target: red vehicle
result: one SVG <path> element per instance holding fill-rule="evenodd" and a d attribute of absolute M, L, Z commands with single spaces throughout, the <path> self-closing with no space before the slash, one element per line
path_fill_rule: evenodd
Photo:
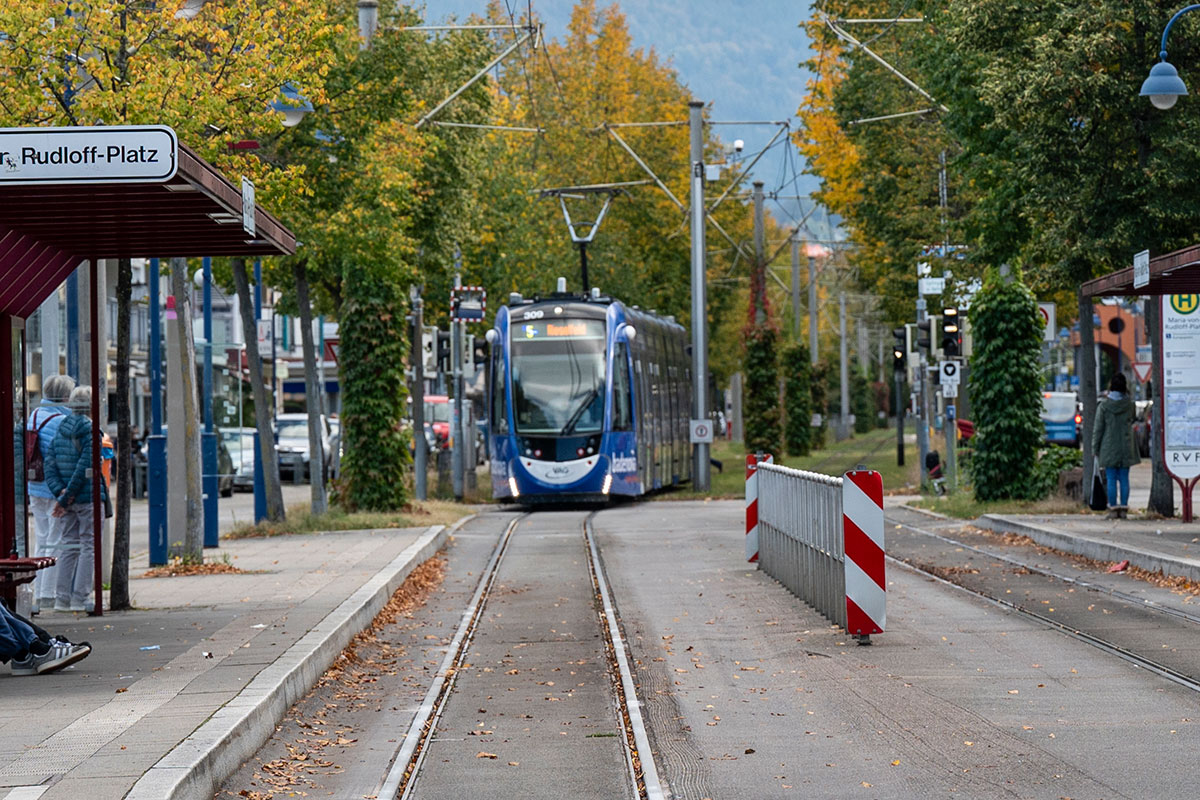
<path fill-rule="evenodd" d="M 450 426 L 452 411 L 448 396 L 442 395 L 426 395 L 424 399 L 424 422 L 431 425 L 440 448 L 446 449 L 449 445 Z"/>

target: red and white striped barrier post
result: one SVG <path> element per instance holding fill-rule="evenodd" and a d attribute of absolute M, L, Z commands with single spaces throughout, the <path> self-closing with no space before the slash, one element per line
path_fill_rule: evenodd
<path fill-rule="evenodd" d="M 869 643 L 868 636 L 873 633 L 883 633 L 886 621 L 886 588 L 884 550 L 884 522 L 882 502 L 882 482 L 880 474 L 874 471 L 854 471 L 845 473 L 843 481 L 843 527 L 846 609 L 846 631 L 864 643 Z"/>
<path fill-rule="evenodd" d="M 747 454 L 746 459 L 746 482 L 745 497 L 746 519 L 746 558 L 749 563 L 757 563 L 759 555 L 758 532 L 758 482 L 757 469 L 758 463 L 773 463 L 773 457 L 768 454 Z"/>

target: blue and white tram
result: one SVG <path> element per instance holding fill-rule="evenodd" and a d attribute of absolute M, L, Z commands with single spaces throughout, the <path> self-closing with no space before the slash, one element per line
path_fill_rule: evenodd
<path fill-rule="evenodd" d="M 686 331 L 679 323 L 630 307 L 595 292 L 590 296 L 560 293 L 525 300 L 517 295 L 497 312 L 494 329 L 487 333 L 491 348 L 488 397 L 491 470 L 494 497 L 520 503 L 606 501 L 615 496 L 637 496 L 691 479 L 691 448 L 689 442 L 691 376 Z"/>

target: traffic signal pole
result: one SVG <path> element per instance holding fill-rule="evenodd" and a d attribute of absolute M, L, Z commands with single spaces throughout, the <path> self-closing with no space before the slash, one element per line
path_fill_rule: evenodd
<path fill-rule="evenodd" d="M 907 333 L 906 328 L 902 327 L 893 330 L 893 364 L 894 404 L 897 428 L 897 466 L 905 466 L 904 449 L 904 433 L 905 405 L 902 393 L 907 360 Z"/>
<path fill-rule="evenodd" d="M 926 348 L 917 347 L 917 387 L 919 408 L 914 409 L 917 419 L 917 434 L 919 453 L 919 465 L 920 485 L 924 487 L 928 478 L 926 466 L 926 458 L 929 452 L 928 407 L 927 388 L 927 371 Z M 917 300 L 917 307 L 918 341 L 922 328 L 922 323 L 927 323 L 926 302 L 923 297 Z M 931 338 L 929 344 L 930 349 L 932 345 Z"/>
<path fill-rule="evenodd" d="M 956 463 L 958 391 L 959 383 L 954 383 L 954 396 L 946 396 L 943 390 L 946 407 L 946 412 L 943 426 L 947 451 L 945 472 L 948 491 L 955 491 L 957 487 L 957 474 Z M 942 349 L 946 358 L 957 362 L 960 354 L 960 328 L 957 308 L 944 308 L 942 315 Z"/>
<path fill-rule="evenodd" d="M 414 492 L 417 500 L 423 501 L 427 499 L 427 467 L 428 449 L 424 431 L 424 358 L 423 335 L 423 301 L 420 287 L 415 285 L 411 287 L 412 315 L 412 345 L 410 349 L 410 360 L 412 364 L 413 381 L 411 394 L 413 402 L 412 408 L 414 455 Z"/>
<path fill-rule="evenodd" d="M 692 401 L 693 419 L 709 419 L 707 394 L 708 384 L 705 218 L 704 195 L 703 133 L 703 102 L 693 101 L 689 103 L 689 120 L 691 176 L 691 192 L 690 196 L 691 226 L 692 357 L 693 391 Z M 709 444 L 696 442 L 693 446 L 692 482 L 695 491 L 706 492 L 711 488 Z"/>

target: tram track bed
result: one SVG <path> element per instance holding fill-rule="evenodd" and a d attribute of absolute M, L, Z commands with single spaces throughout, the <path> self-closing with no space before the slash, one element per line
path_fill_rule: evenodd
<path fill-rule="evenodd" d="M 1107 572 L 1111 565 L 1036 545 L 1026 537 L 995 533 L 953 520 L 939 520 L 905 509 L 891 509 L 887 515 L 887 552 L 892 558 L 1036 618 L 1068 635 L 1105 647 L 1151 669 L 1160 668 L 1200 691 L 1200 603 L 1190 584 L 1140 570 L 1138 576 Z"/>

